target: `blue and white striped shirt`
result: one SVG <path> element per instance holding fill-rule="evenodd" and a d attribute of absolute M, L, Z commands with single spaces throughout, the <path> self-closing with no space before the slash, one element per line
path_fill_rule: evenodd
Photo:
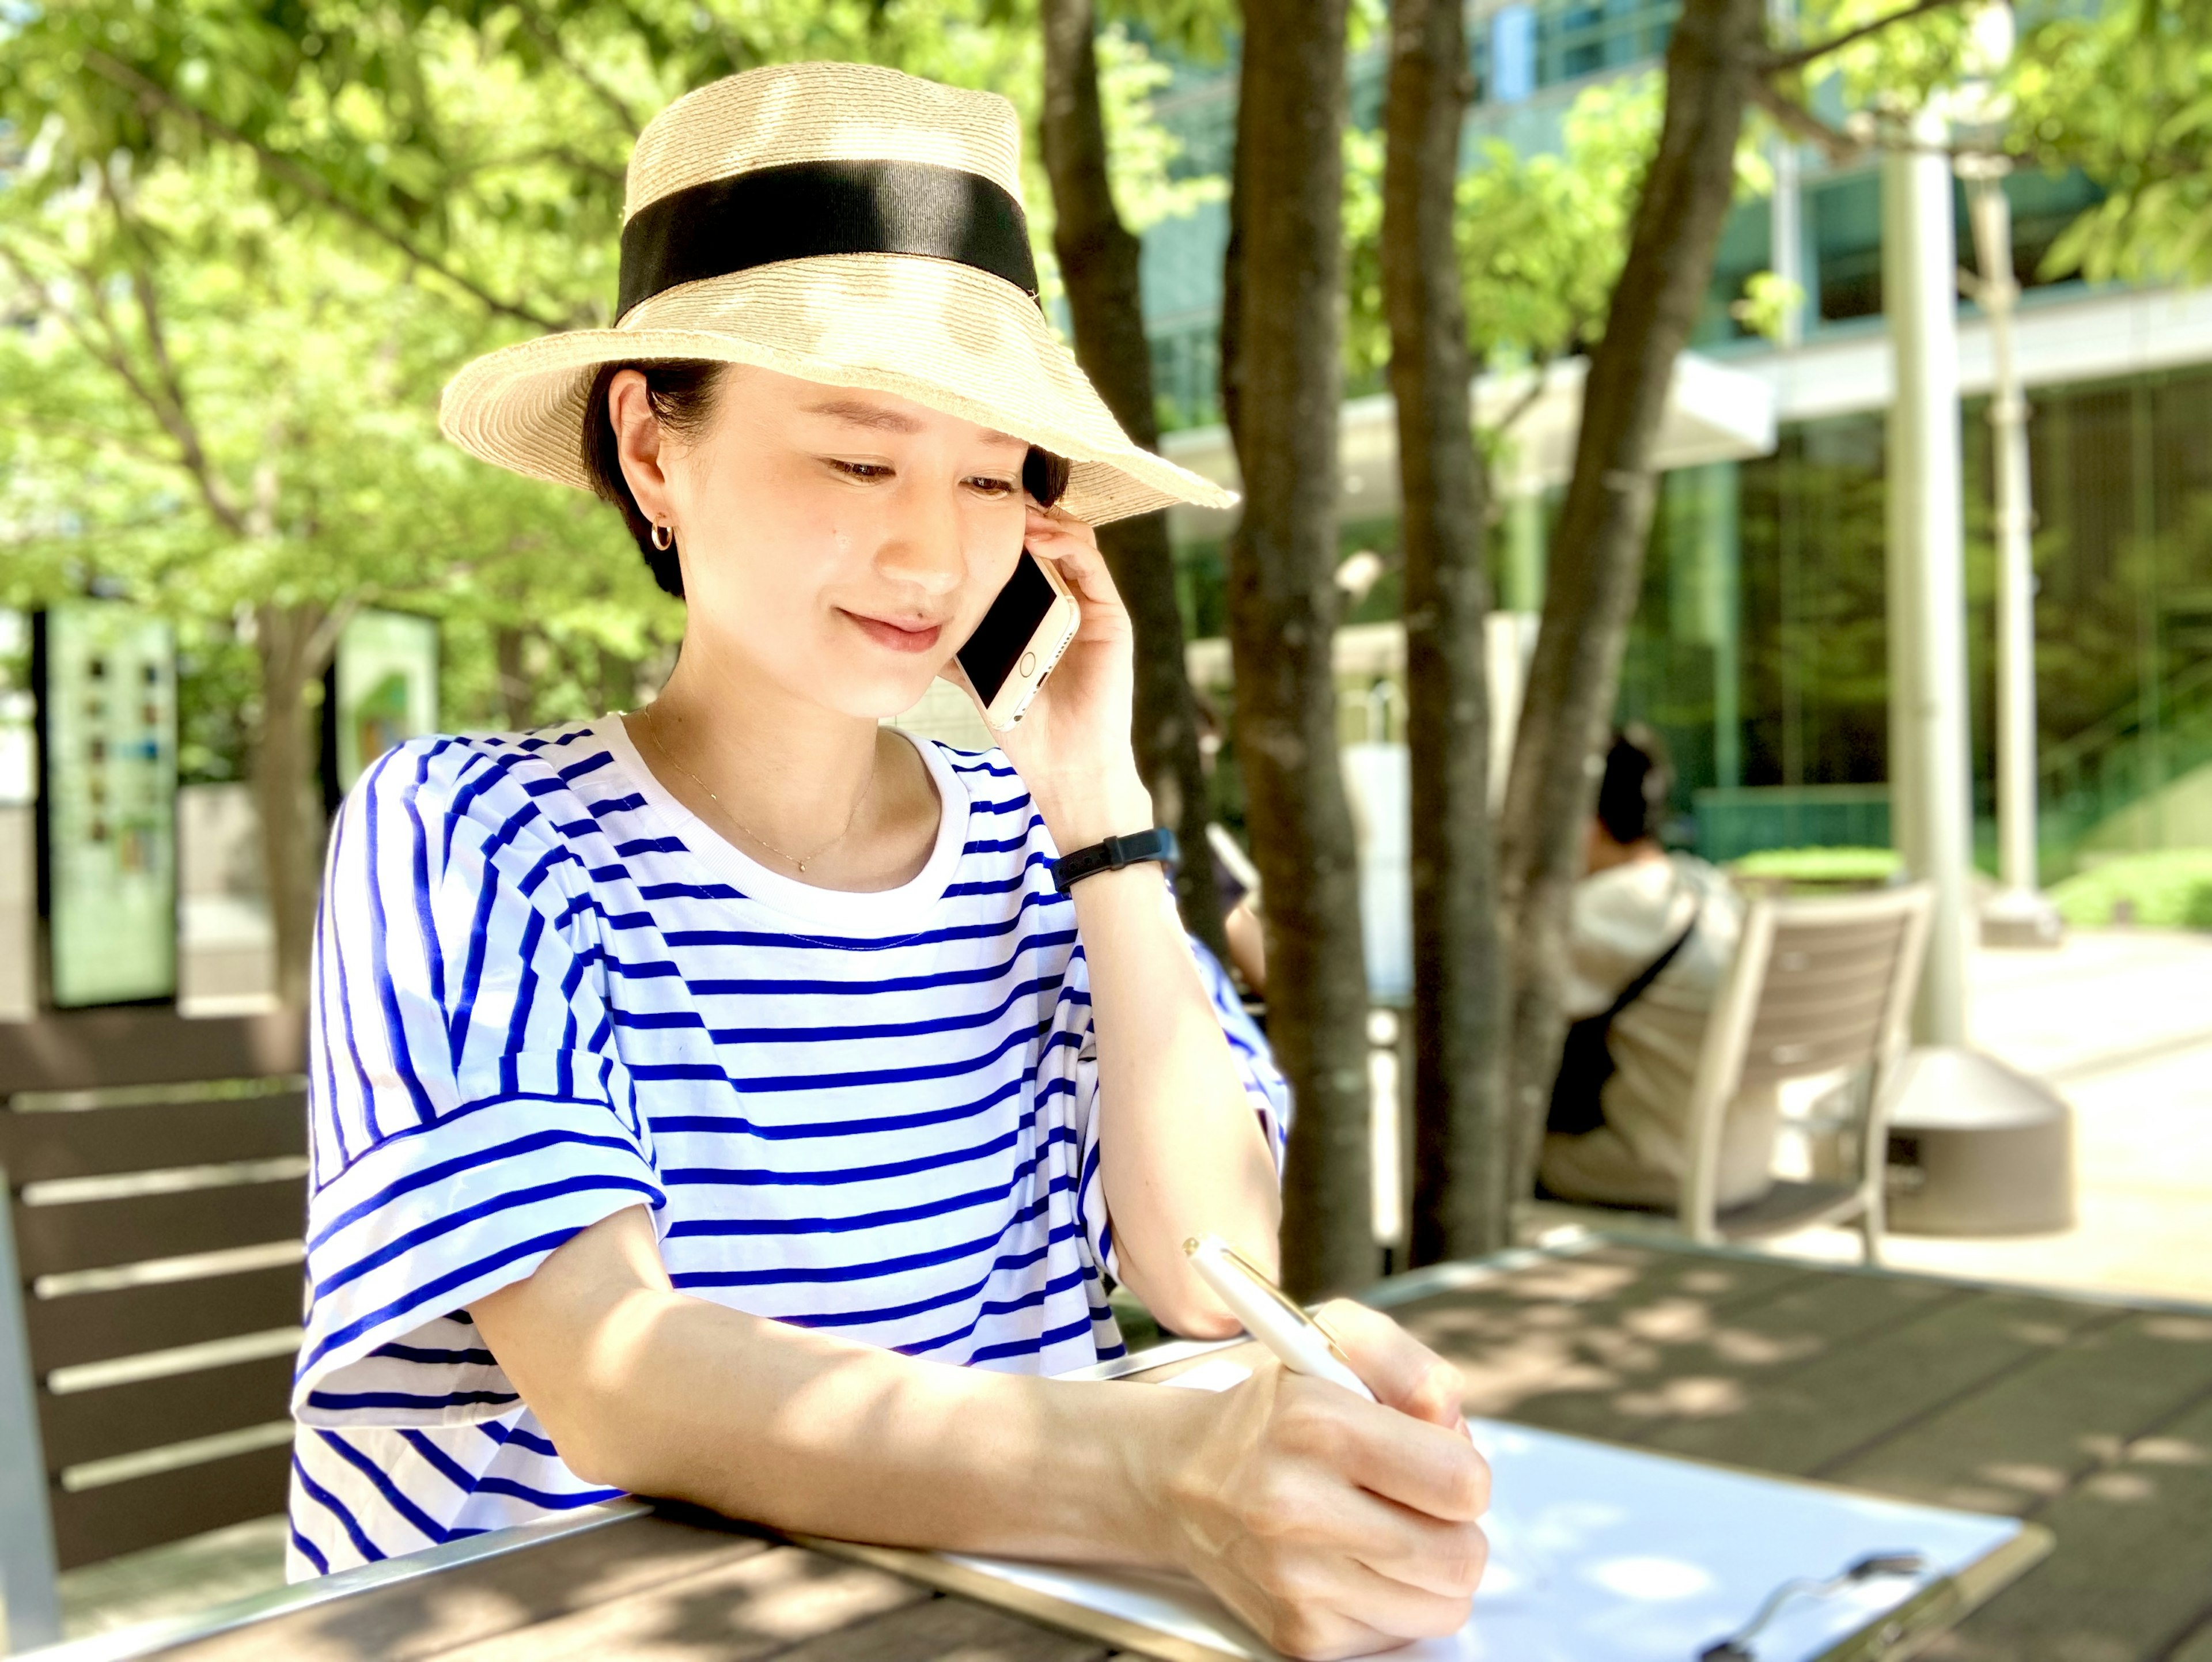
<path fill-rule="evenodd" d="M 295 1386 L 291 1571 L 297 1579 L 616 1499 L 571 1474 L 465 1313 L 471 1302 L 527 1275 L 564 1239 L 624 1207 L 648 1205 L 673 1285 L 698 1297 L 920 1356 L 1016 1372 L 1060 1373 L 1120 1352 L 1101 1279 L 1115 1264 L 1098 1175 L 1097 1077 L 1085 965 L 1071 902 L 1054 892 L 1049 836 L 1005 758 L 918 742 L 943 808 L 934 850 L 915 880 L 880 894 L 824 892 L 768 872 L 706 827 L 659 787 L 614 718 L 520 737 L 416 740 L 386 756 L 352 793 L 333 827 L 317 940 L 312 1044 L 308 1318 Z M 1195 948 L 1255 1105 L 1280 1157 L 1286 1093 L 1217 965 Z"/>

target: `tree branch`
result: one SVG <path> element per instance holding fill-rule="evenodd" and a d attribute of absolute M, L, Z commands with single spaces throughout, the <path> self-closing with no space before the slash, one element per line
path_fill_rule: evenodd
<path fill-rule="evenodd" d="M 173 94 L 166 88 L 95 47 L 84 53 L 84 64 L 114 84 L 168 108 L 214 136 L 252 151 L 271 173 L 345 219 L 464 291 L 488 310 L 551 332 L 575 326 L 575 320 L 553 318 L 520 303 L 495 295 L 407 236 L 346 199 L 315 173 Z"/>
<path fill-rule="evenodd" d="M 1847 162 L 1863 154 L 1869 146 L 1845 131 L 1826 122 L 1772 83 L 1764 74 L 1748 76 L 1750 101 L 1770 115 L 1786 133 L 1819 147 L 1832 165 Z"/>
<path fill-rule="evenodd" d="M 319 674 L 328 667 L 345 626 L 362 606 L 380 594 L 374 586 L 354 591 L 328 608 L 322 619 L 304 644 L 301 653 L 310 677 Z"/>
<path fill-rule="evenodd" d="M 1798 69 L 1901 22 L 1930 13 L 1955 8 L 1962 0 L 1918 0 L 1903 9 L 1845 31 L 1826 40 L 1783 52 L 1768 52 L 1760 68 L 1766 76 Z"/>
<path fill-rule="evenodd" d="M 1492 429 L 1494 436 L 1505 438 L 1541 398 L 1547 387 L 1551 357 L 1547 355 L 1538 356 L 1533 366 L 1533 375 L 1528 390 L 1520 396 Z"/>
<path fill-rule="evenodd" d="M 642 119 L 627 103 L 622 96 L 569 54 L 559 35 L 557 24 L 550 23 L 538 6 L 525 0 L 516 8 L 520 22 L 539 46 L 615 115 L 628 134 L 634 135 L 645 125 Z"/>
<path fill-rule="evenodd" d="M 226 481 L 215 466 L 190 408 L 187 392 L 168 348 L 158 291 L 144 260 L 143 239 L 106 168 L 100 171 L 101 186 L 119 230 L 129 266 L 131 288 L 155 376 L 158 378 L 158 402 L 139 388 L 176 443 L 185 471 L 195 479 L 211 512 L 233 536 L 251 535 L 250 517 L 240 508 Z"/>

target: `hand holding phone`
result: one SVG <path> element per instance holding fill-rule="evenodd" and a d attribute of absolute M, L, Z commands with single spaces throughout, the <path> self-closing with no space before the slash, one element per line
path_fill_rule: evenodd
<path fill-rule="evenodd" d="M 1051 562 L 1039 559 L 1024 547 L 1012 575 L 957 655 L 981 703 L 988 727 L 1002 734 L 1018 726 L 1034 697 L 1079 630 L 1081 613 L 1073 591 Z"/>

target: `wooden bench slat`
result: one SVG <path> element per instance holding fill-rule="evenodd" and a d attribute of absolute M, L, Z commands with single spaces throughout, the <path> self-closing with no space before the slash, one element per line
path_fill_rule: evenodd
<path fill-rule="evenodd" d="M 1462 1288 L 1455 1288 L 1387 1306 L 1390 1316 L 1422 1334 L 1518 1332 L 1528 1318 L 1542 1323 L 1563 1319 L 1553 1312 L 1570 1308 L 1586 1317 L 1599 1312 L 1618 1312 L 1678 1299 L 1696 1299 L 1717 1310 L 1769 1296 L 1808 1279 L 1814 1271 L 1803 1263 L 1781 1259 L 1724 1259 L 1626 1244 L 1610 1244 L 1588 1251 L 1543 1260 Z"/>
<path fill-rule="evenodd" d="M 41 1391 L 38 1403 L 46 1459 L 51 1472 L 79 1464 L 263 1424 L 287 1417 L 295 1361 L 289 1353 L 105 1388 L 57 1395 Z"/>
<path fill-rule="evenodd" d="M 2212 1662 L 2212 1605 L 2208 1605 L 2199 1627 L 2172 1654 L 2169 1662 Z"/>
<path fill-rule="evenodd" d="M 931 1598 L 927 1590 L 871 1568 L 845 1563 L 794 1547 L 780 1546 L 548 1619 L 513 1633 L 428 1653 L 444 1662 L 619 1662 L 626 1657 L 696 1658 L 702 1662 L 753 1662 L 819 1635 L 839 1634 L 860 1622 L 893 1610 L 906 1614 Z"/>
<path fill-rule="evenodd" d="M 272 1330 L 302 1318 L 302 1270 L 297 1264 L 281 1265 L 182 1282 L 162 1282 L 47 1299 L 26 1298 L 25 1309 L 33 1366 L 40 1372 Z"/>
<path fill-rule="evenodd" d="M 1626 1318 L 1635 1312 L 1687 1301 L 1715 1312 L 1771 1297 L 1807 1278 L 1802 1267 L 1779 1263 L 1717 1265 L 1717 1274 L 1676 1273 L 1674 1266 L 1655 1270 L 1645 1267 L 1650 1256 L 1638 1251 L 1633 1261 L 1596 1254 L 1561 1261 L 1471 1288 L 1455 1290 L 1389 1306 L 1388 1313 L 1425 1343 L 1457 1362 L 1479 1355 L 1487 1371 L 1480 1375 L 1480 1390 L 1468 1398 L 1468 1412 L 1497 1413 L 1518 1398 L 1512 1383 L 1541 1363 L 1569 1330 Z M 1477 1374 L 1470 1371 L 1470 1390 L 1476 1389 Z"/>
<path fill-rule="evenodd" d="M 306 1192 L 304 1178 L 70 1203 L 13 1208 L 21 1272 L 26 1278 L 300 1238 L 305 1227 Z"/>
<path fill-rule="evenodd" d="M 0 1159 L 11 1184 L 300 1155 L 307 1152 L 305 1093 L 292 1091 L 252 1097 L 60 1111 L 0 1112 Z"/>
<path fill-rule="evenodd" d="M 1769 1471 L 1815 1476 L 1885 1434 L 2024 1364 L 2056 1353 L 2082 1331 L 2118 1319 L 2118 1312 L 2089 1305 L 2014 1294 L 1987 1293 L 1923 1305 L 1898 1325 L 1869 1333 L 1759 1387 L 1739 1415 L 1675 1422 L 1649 1440 L 1654 1449 Z"/>
<path fill-rule="evenodd" d="M 1917 1280 L 1816 1275 L 1771 1298 L 1718 1312 L 1686 1299 L 1562 1330 L 1540 1352 L 1540 1361 L 1512 1363 L 1530 1382 L 1508 1411 L 1515 1420 L 1559 1431 L 1637 1445 L 1649 1443 L 1681 1420 L 1740 1417 L 1756 1395 L 1792 1373 L 1943 1302 L 1946 1294 Z M 1499 1364 L 1493 1355 L 1453 1359 L 1476 1380 Z M 1528 1348 L 1524 1339 L 1506 1353 Z"/>
<path fill-rule="evenodd" d="M 757 1537 L 641 1515 L 559 1537 L 523 1549 L 368 1590 L 339 1602 L 291 1612 L 161 1653 L 179 1662 L 422 1662 L 610 1599 L 619 1598 L 773 1549 Z"/>
<path fill-rule="evenodd" d="M 1776 927 L 1774 952 L 1778 968 L 1787 974 L 1797 972 L 1787 960 L 1793 955 L 1802 953 L 1815 955 L 1816 962 L 1893 947 L 1904 929 L 1903 919 L 1894 916 L 1859 921 L 1798 924 L 1779 920 Z"/>
<path fill-rule="evenodd" d="M 2212 1318 L 2141 1312 L 2096 1330 L 1825 1474 L 1830 1480 L 1934 1503 L 1985 1512 L 2027 1514 L 2060 1494 L 2111 1454 L 2212 1387 Z"/>
<path fill-rule="evenodd" d="M 0 1023 L 0 1096 L 24 1091 L 55 1092 L 295 1075 L 306 1070 L 305 1019 L 297 1012 L 204 1019 L 184 1018 L 169 1010 L 119 1008 L 52 1014 L 26 1023 Z"/>
<path fill-rule="evenodd" d="M 1946 1643 L 1945 1655 L 1990 1662 L 2160 1662 L 2212 1612 L 2212 1402 L 2209 1398 L 2136 1440 L 2037 1517 L 2058 1537 L 2054 1555 L 1968 1619 Z"/>
<path fill-rule="evenodd" d="M 777 1662 L 938 1662 L 938 1659 L 959 1658 L 970 1662 L 1097 1662 L 1112 1653 L 1102 1642 L 1036 1625 L 1016 1615 L 956 1597 L 940 1596 L 917 1608 L 902 1608 L 807 1641 L 781 1654 Z"/>
<path fill-rule="evenodd" d="M 291 1453 L 289 1446 L 281 1445 L 75 1493 L 52 1490 L 53 1518 L 59 1566 L 64 1570 L 285 1510 Z"/>

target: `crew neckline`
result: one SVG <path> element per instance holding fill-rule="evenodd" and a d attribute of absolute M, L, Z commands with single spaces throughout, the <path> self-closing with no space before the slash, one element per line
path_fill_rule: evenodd
<path fill-rule="evenodd" d="M 921 872 L 903 885 L 884 891 L 852 892 L 823 888 L 774 872 L 751 857 L 677 800 L 657 778 L 632 740 L 620 712 L 594 723 L 611 757 L 652 812 L 672 830 L 691 854 L 746 898 L 796 919 L 870 935 L 896 934 L 915 926 L 941 900 L 956 874 L 964 848 L 970 798 L 939 746 L 900 729 L 892 729 L 915 747 L 927 770 L 939 805 L 939 821 L 933 850 Z"/>

